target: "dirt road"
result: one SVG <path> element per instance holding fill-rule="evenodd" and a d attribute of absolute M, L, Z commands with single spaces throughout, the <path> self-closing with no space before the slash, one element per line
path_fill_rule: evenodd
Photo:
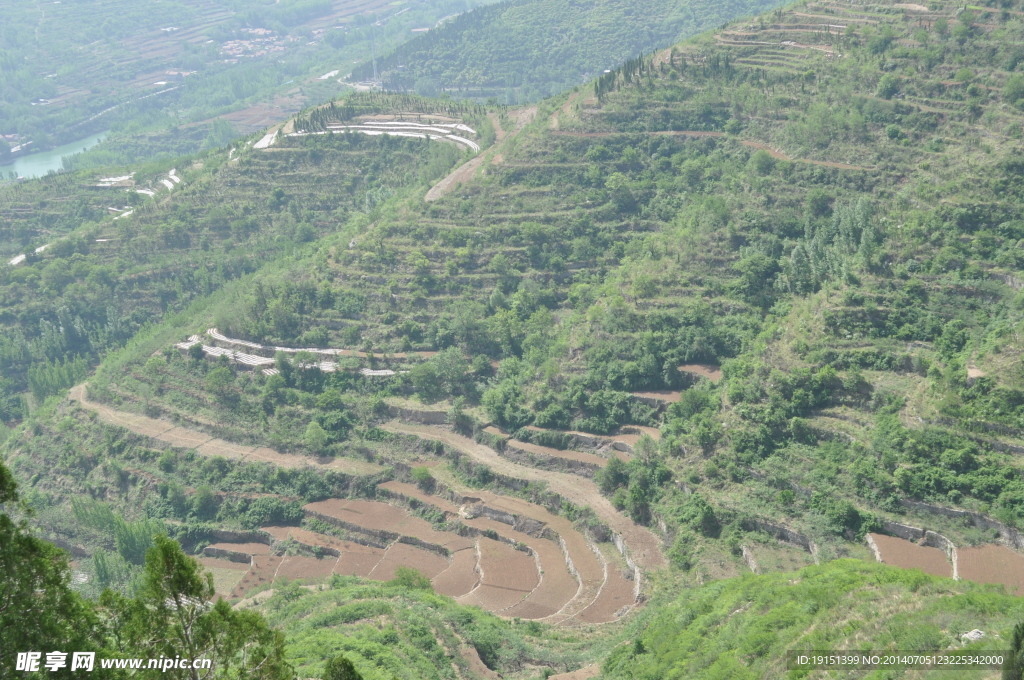
<path fill-rule="evenodd" d="M 452 191 L 455 187 L 472 179 L 483 162 L 485 156 L 481 154 L 458 167 L 432 187 L 423 198 L 427 202 L 433 202 L 443 197 Z M 494 120 L 496 135 L 496 152 L 492 160 L 492 164 L 501 164 L 503 157 L 500 151 L 505 141 L 515 137 L 523 128 L 527 124 L 533 120 L 537 113 L 536 106 L 508 113 L 515 122 L 514 128 L 506 134 L 498 122 Z"/>
<path fill-rule="evenodd" d="M 165 421 L 135 414 L 116 410 L 106 405 L 88 400 L 85 383 L 72 388 L 69 395 L 72 400 L 97 413 L 103 422 L 125 428 L 131 431 L 178 447 L 195 449 L 200 455 L 210 457 L 216 456 L 244 462 L 266 462 L 284 468 L 297 468 L 306 466 L 358 475 L 373 474 L 380 471 L 380 467 L 371 463 L 343 458 L 331 459 L 323 462 L 307 456 L 284 454 L 269 448 L 247 446 L 229 442 L 198 431 L 175 425 Z"/>
<path fill-rule="evenodd" d="M 470 180 L 483 162 L 484 157 L 481 155 L 474 158 L 460 166 L 432 187 L 424 197 L 425 202 L 432 202 L 437 200 L 448 194 L 454 187 Z"/>

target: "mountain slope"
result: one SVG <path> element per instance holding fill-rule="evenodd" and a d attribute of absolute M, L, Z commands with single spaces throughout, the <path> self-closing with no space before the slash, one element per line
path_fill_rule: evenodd
<path fill-rule="evenodd" d="M 140 263 L 208 261 L 210 271 L 243 240 L 255 254 L 248 272 L 181 296 L 168 280 L 120 267 L 111 277 L 120 300 L 142 300 L 154 322 L 119 351 L 86 354 L 101 364 L 89 380 L 89 399 L 140 417 L 127 431 L 112 429 L 72 402 L 53 399 L 10 436 L 4 454 L 39 510 L 39 526 L 88 553 L 112 544 L 68 512 L 70 499 L 89 492 L 130 519 L 161 517 L 195 550 L 224 535 L 256 565 L 234 594 L 277 578 L 278 558 L 315 558 L 293 543 L 301 530 L 320 535 L 321 549 L 352 538 L 327 520 L 366 506 L 419 528 L 430 540 L 488 546 L 532 575 L 517 541 L 540 557 L 552 553 L 523 527 L 555 529 L 592 560 L 558 625 L 616 621 L 637 609 L 635 596 L 751 573 L 784 572 L 842 556 L 910 564 L 928 548 L 930 570 L 1019 589 L 1024 508 L 1019 451 L 1024 450 L 1020 278 L 1024 215 L 1020 188 L 1024 82 L 1016 71 L 1024 27 L 1017 9 L 961 11 L 952 5 L 857 4 L 828 0 L 771 12 L 631 62 L 591 84 L 524 111 L 462 109 L 454 102 L 370 94 L 310 111 L 252 147 L 208 155 L 192 191 L 170 192 L 141 222 L 97 220 L 119 236 L 104 257 Z M 63 177 L 18 188 L 33 200 L 5 207 L 25 233 L 70 235 L 3 273 L 6 327 L 26 335 L 5 354 L 58 393 L 85 369 L 51 362 L 79 329 L 60 308 L 73 304 L 95 313 L 112 295 L 84 296 L 100 252 L 60 246 L 93 233 L 43 193 L 81 200 L 88 191 Z M 891 570 L 840 562 L 802 572 L 852 602 L 890 595 L 872 579 Z M 805 594 L 771 574 L 693 591 L 710 611 L 732 613 L 753 587 L 787 602 Z M 660 652 L 663 640 L 693 633 L 657 598 L 635 621 L 656 620 L 637 652 L 645 671 L 664 672 L 675 660 Z M 788 640 L 766 638 L 749 617 L 750 635 L 719 629 L 722 646 L 751 646 L 740 660 L 771 672 Z M 469 155 L 456 149 L 459 124 L 490 140 L 460 184 L 436 200 L 424 201 L 432 184 Z M 920 614 L 922 648 L 943 649 L 970 621 L 950 623 L 941 598 Z M 961 586 L 903 573 L 891 594 L 903 603 L 918 589 L 958 593 Z M 507 599 L 481 588 L 492 611 L 508 613 L 538 587 L 526 578 Z M 358 474 L 325 474 L 297 462 L 309 458 L 374 465 Z M 656 556 L 639 554 L 636 535 L 655 536 L 673 574 L 661 577 Z M 896 636 L 867 608 L 867 642 L 885 645 Z M 604 656 L 624 627 L 606 626 L 595 633 L 593 658 Z M 177 427 L 224 441 L 218 455 L 180 430 L 176 443 L 159 438 Z M 999 615 L 985 621 L 1004 633 L 1018 601 L 997 596 Z M 179 213 L 181 242 L 153 238 Z M 626 677 L 635 664 L 616 651 L 608 670 Z M 258 530 L 275 539 L 253 547 L 241 532 Z M 384 127 L 436 140 L 384 137 Z M 223 205 L 232 210 L 226 233 L 215 219 Z M 887 553 L 899 536 L 923 543 Z M 815 622 L 799 613 L 791 633 Z M 346 226 L 328 211 L 341 204 Z"/>
<path fill-rule="evenodd" d="M 494 98 L 507 105 L 534 101 L 576 85 L 632 57 L 741 16 L 772 8 L 774 2 L 682 3 L 659 0 L 624 2 L 620 0 L 591 0 L 569 3 L 546 0 L 510 0 L 474 10 L 447 21 L 394 51 L 376 64 L 386 90 L 415 91 L 425 95 L 443 91 L 457 97 Z M 354 68 L 352 78 L 366 81 L 373 76 L 373 64 L 366 63 Z"/>
<path fill-rule="evenodd" d="M 856 650 L 871 651 L 922 650 L 978 652 L 1003 650 L 1012 636 L 1013 626 L 1022 615 L 1022 600 L 981 587 L 845 559 L 792 574 L 750 577 L 713 583 L 688 590 L 676 598 L 666 598 L 632 645 L 620 646 L 604 662 L 602 677 L 611 679 L 742 678 L 834 677 L 843 671 L 787 671 L 788 652 L 808 652 L 814 650 Z M 879 671 L 891 677 L 921 677 L 924 671 L 901 668 Z M 969 644 L 961 635 L 980 629 L 985 637 Z M 980 677 L 996 677 L 998 670 L 971 670 Z M 864 676 L 868 671 L 845 671 L 851 677 Z M 930 672 L 939 678 L 951 671 L 938 669 Z"/>

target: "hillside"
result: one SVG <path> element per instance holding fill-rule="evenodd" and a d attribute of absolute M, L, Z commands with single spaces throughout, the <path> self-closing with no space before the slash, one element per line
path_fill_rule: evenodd
<path fill-rule="evenodd" d="M 646 53 L 742 16 L 773 8 L 778 2 L 682 3 L 659 0 L 591 0 L 569 3 L 546 0 L 508 0 L 462 14 L 397 48 L 375 65 L 386 90 L 433 95 L 441 93 L 512 105 L 533 102 L 575 86 L 642 53 Z M 373 64 L 367 62 L 353 69 L 354 80 L 370 80 L 373 75 Z"/>
<path fill-rule="evenodd" d="M 0 9 L 4 29 L 0 35 L 0 166 L 29 153 L 77 141 L 104 130 L 113 133 L 97 148 L 75 160 L 75 167 L 103 167 L 172 158 L 223 145 L 281 120 L 307 106 L 323 102 L 347 90 L 338 81 L 354 63 L 370 57 L 371 46 L 388 51 L 414 35 L 411 29 L 478 6 L 474 0 L 436 0 L 392 3 L 360 0 L 201 0 L 129 2 L 122 0 L 51 3 L 44 6 L 25 0 L 15 0 Z M 0 179 L 5 180 L 13 169 L 0 168 Z"/>
<path fill-rule="evenodd" d="M 786 671 L 787 651 L 872 649 L 876 650 L 947 649 L 967 652 L 1003 649 L 1021 615 L 1021 600 L 986 588 L 844 559 L 795 573 L 745 577 L 703 585 L 658 603 L 657 611 L 631 644 L 618 647 L 602 665 L 602 679 L 689 678 L 873 677 L 866 671 Z M 948 677 L 952 676 L 999 677 L 999 670 L 934 670 L 930 672 L 899 670 L 875 671 L 881 677 Z M 974 642 L 962 635 L 979 629 L 985 636 Z"/>
<path fill-rule="evenodd" d="M 115 179 L 86 171 L 0 189 L 12 264 L 0 267 L 4 420 L 14 425 L 3 452 L 35 511 L 38 532 L 74 550 L 86 585 L 130 588 L 138 556 L 113 530 L 147 532 L 156 520 L 212 570 L 219 593 L 234 599 L 294 581 L 360 588 L 415 566 L 436 592 L 530 629 L 540 651 L 482 660 L 512 678 L 604 660 L 608 677 L 687 677 L 705 667 L 691 643 L 707 629 L 715 646 L 736 650 L 735 665 L 706 671 L 777 677 L 782 653 L 833 621 L 847 626 L 813 642 L 943 649 L 974 626 L 1006 638 L 1024 588 L 1024 516 L 1020 274 L 1024 219 L 1020 184 L 1024 97 L 1022 10 L 821 0 L 743 20 L 626 64 L 594 82 L 534 106 L 508 109 L 402 95 L 362 94 L 319 107 L 227 149 Z M 402 632 L 450 616 L 451 635 L 467 635 L 450 600 L 431 601 Z M 376 652 L 346 642 L 361 667 L 378 667 Z M 889 618 L 882 601 L 907 610 L 905 635 Z M 572 636 L 573 656 L 556 661 L 558 636 Z M 757 628 L 760 611 L 777 612 L 778 631 Z M 820 609 L 800 612 L 793 603 L 824 593 Z M 305 602 L 316 609 L 336 596 L 318 592 Z M 882 568 L 878 561 L 935 575 Z"/>

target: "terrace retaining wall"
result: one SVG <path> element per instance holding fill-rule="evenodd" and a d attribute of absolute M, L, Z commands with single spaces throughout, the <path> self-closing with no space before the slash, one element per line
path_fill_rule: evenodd
<path fill-rule="evenodd" d="M 817 564 L 818 562 L 818 549 L 815 543 L 808 537 L 787 527 L 779 525 L 757 518 L 748 518 L 743 520 L 742 524 L 745 529 L 752 530 L 763 531 L 780 540 L 798 545 L 808 551 L 812 556 Z"/>
<path fill-rule="evenodd" d="M 443 425 L 448 423 L 448 413 L 444 411 L 410 409 L 389 405 L 387 407 L 389 415 L 394 418 L 415 422 L 428 425 Z"/>
<path fill-rule="evenodd" d="M 259 543 L 267 545 L 271 545 L 273 541 L 272 536 L 262 531 L 241 532 L 218 529 L 212 529 L 209 533 L 211 539 L 218 542 L 233 543 Z"/>
<path fill-rule="evenodd" d="M 1013 549 L 1019 550 L 1024 549 L 1024 536 L 1017 530 L 989 517 L 974 512 L 942 507 L 920 502 L 904 499 L 899 502 L 905 508 L 935 514 L 954 519 L 967 519 L 972 525 L 982 528 L 998 531 L 997 541 Z"/>
<path fill-rule="evenodd" d="M 240 552 L 208 546 L 203 549 L 203 555 L 210 557 L 225 559 L 229 561 L 251 565 L 252 563 L 252 555 Z"/>
<path fill-rule="evenodd" d="M 519 447 L 514 439 L 506 443 L 505 450 L 502 455 L 510 460 L 539 469 L 548 469 L 569 472 L 590 478 L 594 477 L 600 466 L 587 462 L 536 453 Z"/>

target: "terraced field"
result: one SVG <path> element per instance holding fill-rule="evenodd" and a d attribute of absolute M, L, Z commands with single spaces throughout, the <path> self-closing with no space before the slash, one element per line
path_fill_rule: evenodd
<path fill-rule="evenodd" d="M 937 548 L 918 545 L 901 538 L 876 534 L 868 534 L 869 543 L 876 552 L 878 561 L 895 566 L 906 568 L 916 568 L 937 576 L 950 577 L 954 576 L 952 566 L 944 553 Z"/>
<path fill-rule="evenodd" d="M 1024 596 L 1024 556 L 1002 545 L 986 545 L 977 547 L 961 548 L 957 550 L 958 573 L 961 578 L 987 583 L 1001 584 L 1011 593 Z"/>
<path fill-rule="evenodd" d="M 353 459 L 336 459 L 325 461 L 307 457 L 287 455 L 265 447 L 244 446 L 223 440 L 202 432 L 175 425 L 166 421 L 117 410 L 90 400 L 87 395 L 87 386 L 83 384 L 71 389 L 70 398 L 98 415 L 105 422 L 157 440 L 171 446 L 193 450 L 201 455 L 209 457 L 220 457 L 241 462 L 265 462 L 284 468 L 294 468 L 308 466 L 358 474 L 372 474 L 382 469 L 377 465 Z"/>
<path fill-rule="evenodd" d="M 636 604 L 639 574 L 611 544 L 598 544 L 575 528 L 571 522 L 534 503 L 488 491 L 472 490 L 470 495 L 448 489 L 446 497 L 431 494 L 406 482 L 393 481 L 380 484 L 379 493 L 391 498 L 394 503 L 357 499 L 330 499 L 305 505 L 306 517 L 335 526 L 354 540 L 346 540 L 301 527 L 265 526 L 261 531 L 267 542 L 221 542 L 208 545 L 202 563 L 214 573 L 218 590 L 223 596 L 241 597 L 254 588 L 272 587 L 279 579 L 321 580 L 333 573 L 356 575 L 376 580 L 390 580 L 399 566 L 414 567 L 430 579 L 437 591 L 504 616 L 566 625 L 605 623 L 618 619 Z M 448 527 L 460 528 L 459 533 L 436 529 L 400 504 L 442 512 Z M 280 553 L 297 547 L 303 554 Z"/>
<path fill-rule="evenodd" d="M 617 511 L 605 497 L 601 495 L 593 483 L 566 473 L 533 469 L 507 460 L 491 449 L 450 431 L 433 426 L 408 424 L 392 421 L 383 427 L 389 431 L 439 441 L 489 466 L 495 471 L 515 479 L 525 479 L 545 482 L 550 490 L 582 507 L 589 507 L 621 537 L 631 558 L 642 568 L 660 568 L 666 564 L 659 540 L 651 530 L 636 524 Z"/>

